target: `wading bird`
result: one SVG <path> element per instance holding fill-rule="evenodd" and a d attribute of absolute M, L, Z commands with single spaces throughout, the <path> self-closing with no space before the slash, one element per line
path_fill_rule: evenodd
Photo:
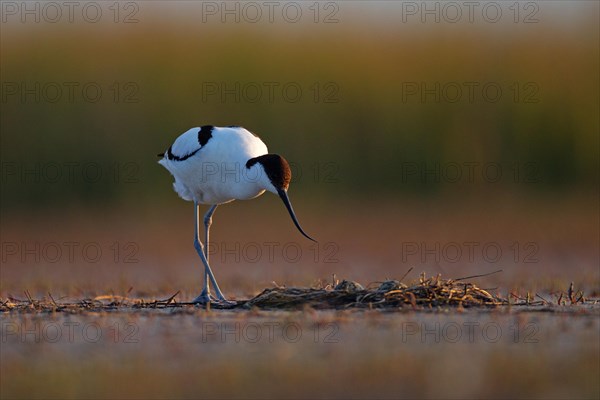
<path fill-rule="evenodd" d="M 237 200 L 253 199 L 266 191 L 276 194 L 281 198 L 298 230 L 310 240 L 315 241 L 303 231 L 296 217 L 287 194 L 291 176 L 291 172 L 288 162 L 278 154 L 268 154 L 267 148 L 260 138 L 244 128 L 235 126 L 225 127 L 216 127 L 207 125 L 190 129 L 178 137 L 166 152 L 158 155 L 163 158 L 159 161 L 175 178 L 173 186 L 178 195 L 185 200 L 194 202 L 194 246 L 204 266 L 205 272 L 204 287 L 199 296 L 194 299 L 195 303 L 227 302 L 218 285 L 209 264 L 208 243 L 212 217 L 218 205 Z M 209 209 L 204 216 L 205 240 L 204 245 L 199 238 L 200 225 L 199 212 L 200 204 L 209 205 Z M 216 299 L 211 296 L 210 283 L 214 286 Z"/>

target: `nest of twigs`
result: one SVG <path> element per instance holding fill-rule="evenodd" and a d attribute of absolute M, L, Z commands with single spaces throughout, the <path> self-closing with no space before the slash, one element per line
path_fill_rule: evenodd
<path fill-rule="evenodd" d="M 285 309 L 302 307 L 307 305 L 317 309 L 364 308 L 396 308 L 411 307 L 416 308 L 446 306 L 478 307 L 485 306 L 495 306 L 507 304 L 507 300 L 493 295 L 471 283 L 450 279 L 444 280 L 439 276 L 426 279 L 423 274 L 418 282 L 410 285 L 406 285 L 396 280 L 388 280 L 368 290 L 355 282 L 345 280 L 333 285 L 318 289 L 312 288 L 286 288 L 282 287 L 267 289 L 252 299 L 245 302 L 244 307 L 256 307 L 266 309 Z"/>

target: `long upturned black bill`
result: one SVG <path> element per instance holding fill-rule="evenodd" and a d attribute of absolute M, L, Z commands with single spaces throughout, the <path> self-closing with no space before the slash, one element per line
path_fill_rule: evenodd
<path fill-rule="evenodd" d="M 318 242 L 317 241 L 304 232 L 299 223 L 296 217 L 286 191 L 282 189 L 278 190 L 279 195 L 286 207 L 295 225 L 300 232 L 307 238 L 314 242 Z"/>

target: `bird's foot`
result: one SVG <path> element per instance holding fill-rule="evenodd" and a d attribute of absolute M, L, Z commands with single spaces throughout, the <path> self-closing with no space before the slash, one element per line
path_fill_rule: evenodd
<path fill-rule="evenodd" d="M 214 297 L 209 293 L 204 291 L 192 301 L 194 303 L 204 305 L 209 304 L 212 306 L 227 308 L 231 308 L 237 305 L 237 302 L 228 300 L 223 297 L 219 298 Z"/>

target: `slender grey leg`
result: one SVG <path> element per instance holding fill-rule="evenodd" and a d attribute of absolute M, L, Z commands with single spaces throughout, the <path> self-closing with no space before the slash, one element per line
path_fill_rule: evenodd
<path fill-rule="evenodd" d="M 205 255 L 208 266 L 209 255 L 208 251 L 209 249 L 209 245 L 210 227 L 212 224 L 212 216 L 218 206 L 218 205 L 212 205 L 206 213 L 204 217 L 205 233 Z M 209 265 L 206 271 L 206 273 L 213 283 L 218 300 L 226 300 L 219 287 L 215 279 Z"/>
<path fill-rule="evenodd" d="M 210 228 L 212 224 L 212 216 L 218 206 L 219 205 L 214 205 L 209 208 L 209 209 L 204 216 L 205 234 L 205 256 L 208 262 L 209 260 L 209 255 L 208 251 L 209 243 L 209 234 Z"/>
<path fill-rule="evenodd" d="M 201 293 L 194 301 L 195 302 L 205 303 L 211 301 L 210 290 L 210 286 L 209 282 L 212 282 L 219 300 L 226 301 L 215 279 L 207 259 L 207 250 L 199 239 L 199 227 L 200 223 L 198 209 L 199 211 L 199 205 L 194 202 L 195 212 L 195 231 L 194 246 L 204 265 L 205 269 L 205 280 L 203 289 Z M 213 207 L 216 208 L 216 206 L 212 206 L 210 211 L 214 212 Z"/>

